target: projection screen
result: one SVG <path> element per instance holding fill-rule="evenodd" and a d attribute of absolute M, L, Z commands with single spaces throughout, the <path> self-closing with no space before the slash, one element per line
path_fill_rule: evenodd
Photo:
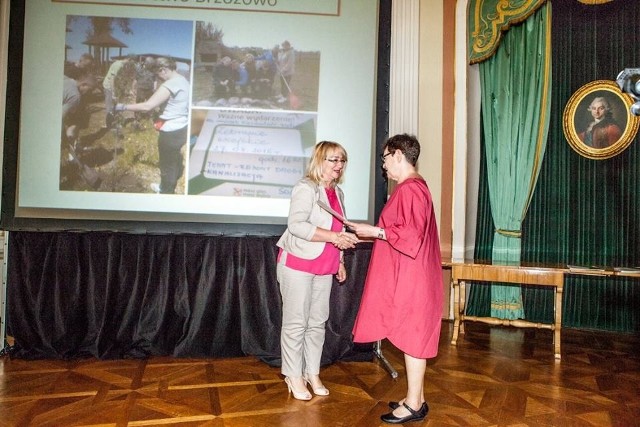
<path fill-rule="evenodd" d="M 2 213 L 3 229 L 103 229 L 145 232 L 160 231 L 268 232 L 285 225 L 291 188 L 303 175 L 314 144 L 325 139 L 341 143 L 350 155 L 343 185 L 348 218 L 373 222 L 382 201 L 383 186 L 376 151 L 386 127 L 386 84 L 381 94 L 378 83 L 388 76 L 387 56 L 390 1 L 358 0 L 24 0 L 11 3 Z M 172 95 L 158 104 L 156 98 L 164 89 Z"/>

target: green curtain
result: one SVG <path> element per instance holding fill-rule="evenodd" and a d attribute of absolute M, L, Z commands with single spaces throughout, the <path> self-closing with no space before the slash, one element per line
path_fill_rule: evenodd
<path fill-rule="evenodd" d="M 522 227 L 522 261 L 562 266 L 567 264 L 625 266 L 640 266 L 640 154 L 639 137 L 621 154 L 607 160 L 593 160 L 582 157 L 571 148 L 564 137 L 562 126 L 563 111 L 571 95 L 584 84 L 594 80 L 613 80 L 623 68 L 640 66 L 640 3 L 636 0 L 616 0 L 602 5 L 584 5 L 577 1 L 554 1 L 552 26 L 553 84 L 548 142 L 535 191 Z M 640 332 L 640 278 L 621 278 L 611 279 L 595 276 L 586 277 L 569 275 L 565 281 L 562 326 L 628 332 Z M 494 236 L 485 163 L 481 164 L 480 171 L 475 257 L 482 260 L 490 257 Z M 549 323 L 553 322 L 553 293 L 545 288 L 523 286 L 522 293 L 526 320 Z M 471 315 L 488 316 L 490 297 L 487 286 L 472 286 L 467 311 Z"/>
<path fill-rule="evenodd" d="M 592 160 L 581 156 L 571 149 L 562 132 L 562 115 L 567 102 L 573 93 L 586 83 L 596 80 L 614 80 L 623 68 L 640 66 L 640 35 L 637 30 L 640 23 L 640 3 L 636 0 L 616 0 L 602 5 L 588 5 L 577 2 L 554 2 L 553 37 L 552 44 L 554 67 L 552 109 L 548 147 L 538 183 L 523 230 L 523 261 L 562 264 L 623 266 L 640 266 L 640 151 L 638 135 L 629 148 L 615 157 L 604 160 Z M 563 326 L 629 332 L 640 331 L 640 278 L 635 279 L 575 276 L 571 275 L 565 281 L 563 315 Z"/>
<path fill-rule="evenodd" d="M 480 64 L 481 97 L 487 164 L 487 177 L 495 231 L 492 254 L 493 263 L 519 264 L 521 252 L 521 229 L 535 186 L 545 150 L 549 125 L 551 61 L 550 49 L 551 5 L 546 3 L 521 25 L 511 28 L 504 38 L 495 55 Z M 515 286 L 492 286 L 491 313 L 492 317 L 511 319 L 524 318 L 523 307 L 520 288 Z"/>

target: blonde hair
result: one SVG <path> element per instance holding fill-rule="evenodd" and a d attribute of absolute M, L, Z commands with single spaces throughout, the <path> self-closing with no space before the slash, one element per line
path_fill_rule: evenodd
<path fill-rule="evenodd" d="M 323 162 L 327 159 L 327 155 L 330 153 L 333 155 L 342 155 L 345 162 L 348 160 L 346 151 L 342 145 L 332 141 L 322 141 L 315 145 L 315 148 L 308 165 L 306 177 L 319 185 L 322 181 L 322 176 Z M 342 183 L 343 179 L 344 173 L 341 173 L 339 178 L 334 181 L 333 185 Z M 346 162 L 342 171 L 344 172 L 346 168 Z"/>

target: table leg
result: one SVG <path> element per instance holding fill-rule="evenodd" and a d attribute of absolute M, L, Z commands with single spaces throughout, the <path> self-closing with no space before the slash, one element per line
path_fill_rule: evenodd
<path fill-rule="evenodd" d="M 562 306 L 563 286 L 555 287 L 554 316 L 554 354 L 556 359 L 561 359 L 561 328 L 562 310 Z"/>
<path fill-rule="evenodd" d="M 457 279 L 452 279 L 452 283 L 454 295 L 454 329 L 451 344 L 456 346 L 459 331 L 460 321 L 460 313 L 459 309 L 460 305 L 460 290 L 459 283 Z"/>
<path fill-rule="evenodd" d="M 464 323 L 464 319 L 466 303 L 466 280 L 461 280 L 460 283 L 460 305 L 459 310 L 460 324 L 459 333 L 464 334 L 465 332 Z"/>

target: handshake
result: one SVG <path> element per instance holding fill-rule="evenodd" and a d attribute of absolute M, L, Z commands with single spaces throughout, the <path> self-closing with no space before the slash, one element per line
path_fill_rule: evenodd
<path fill-rule="evenodd" d="M 355 234 L 348 232 L 338 232 L 333 235 L 331 242 L 335 247 L 341 250 L 352 248 L 360 241 Z"/>
<path fill-rule="evenodd" d="M 369 241 L 377 239 L 386 240 L 386 234 L 384 229 L 379 227 L 363 223 L 356 223 L 344 220 L 343 221 L 348 231 L 334 232 L 330 242 L 337 248 L 341 250 L 352 248 L 354 248 L 356 244 L 362 241 Z"/>

